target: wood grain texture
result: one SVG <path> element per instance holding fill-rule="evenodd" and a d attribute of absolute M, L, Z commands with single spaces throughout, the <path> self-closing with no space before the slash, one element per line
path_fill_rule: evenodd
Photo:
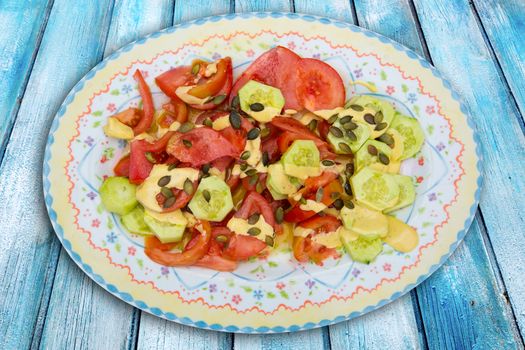
<path fill-rule="evenodd" d="M 473 2 L 478 13 L 489 40 L 494 50 L 513 95 L 517 102 L 520 110 L 522 118 L 525 118 L 525 41 L 523 37 L 525 30 L 525 2 L 521 0 L 507 0 L 503 1 L 487 0 L 477 1 Z"/>
<path fill-rule="evenodd" d="M 45 27 L 51 3 L 49 0 L 34 0 L 30 1 L 6 0 L 0 4 L 0 129 L 0 161 L 2 156 L 24 92 L 33 62 L 37 52 L 42 34 Z"/>
<path fill-rule="evenodd" d="M 351 1 L 345 0 L 335 0 L 331 1 L 315 0 L 294 0 L 294 6 L 295 12 L 309 14 L 336 19 L 352 23 L 355 23 L 355 18 L 353 18 L 353 10 L 351 5 Z"/>
<path fill-rule="evenodd" d="M 292 12 L 292 1 L 286 0 L 235 0 L 235 12 L 262 12 L 273 11 Z"/>
<path fill-rule="evenodd" d="M 434 65 L 446 76 L 458 93 L 462 96 L 476 123 L 484 155 L 484 181 L 480 206 L 484 222 L 518 323 L 523 337 L 525 329 L 525 284 L 522 279 L 525 274 L 525 217 L 522 212 L 525 207 L 525 198 L 523 194 L 525 190 L 525 139 L 520 124 L 520 119 L 516 106 L 508 101 L 512 99 L 500 78 L 495 64 L 491 56 L 467 1 L 437 0 L 416 1 L 415 5 Z"/>
<path fill-rule="evenodd" d="M 31 96 L 22 101 L 0 170 L 0 234 L 2 245 L 0 252 L 0 309 L 2 313 L 0 320 L 0 349 L 24 349 L 30 346 L 35 325 L 41 327 L 49 295 L 49 290 L 54 278 L 59 245 L 50 227 L 42 196 L 42 160 L 49 126 L 54 115 L 66 94 L 82 75 L 90 69 L 101 57 L 108 23 L 111 4 L 100 2 L 97 6 L 88 1 L 82 2 L 55 1 L 26 90 L 25 96 Z M 64 28 L 68 28 L 68 35 L 64 35 Z M 38 328 L 34 334 L 40 334 Z"/>

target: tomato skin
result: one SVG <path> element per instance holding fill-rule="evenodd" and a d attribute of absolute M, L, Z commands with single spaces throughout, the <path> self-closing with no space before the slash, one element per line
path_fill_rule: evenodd
<path fill-rule="evenodd" d="M 193 233 L 194 236 L 186 246 L 182 252 L 169 252 L 166 248 L 155 236 L 149 236 L 145 238 L 145 254 L 152 260 L 164 266 L 186 266 L 193 265 L 207 253 L 210 245 L 211 235 L 211 228 L 209 223 L 205 221 L 199 221 L 205 231 L 201 232 L 194 228 Z"/>
<path fill-rule="evenodd" d="M 296 94 L 301 104 L 310 111 L 314 111 L 326 109 L 333 109 L 344 105 L 345 95 L 345 90 L 343 82 L 339 74 L 328 64 L 319 60 L 310 58 L 304 58 L 299 61 L 297 68 L 297 79 Z"/>
<path fill-rule="evenodd" d="M 341 221 L 335 217 L 331 215 L 319 216 L 321 215 L 316 215 L 308 219 L 297 224 L 302 227 L 311 229 L 315 230 L 315 233 L 325 233 L 332 232 L 338 229 L 341 225 Z"/>
<path fill-rule="evenodd" d="M 214 74 L 202 84 L 198 84 L 194 87 L 188 91 L 188 94 L 202 99 L 207 97 L 214 96 L 221 91 L 227 80 L 228 76 L 232 76 L 232 65 L 230 56 L 225 58 L 221 59 L 216 63 L 217 67 L 217 72 Z"/>
<path fill-rule="evenodd" d="M 171 190 L 176 200 L 170 208 L 164 208 L 163 205 L 166 198 L 160 193 L 156 195 L 156 199 L 159 205 L 163 208 L 161 212 L 172 212 L 179 209 L 185 207 L 192 198 L 194 193 L 189 195 L 183 190 L 172 188 Z M 195 190 L 199 184 L 197 180 L 192 183 Z"/>
<path fill-rule="evenodd" d="M 212 269 L 217 271 L 228 272 L 234 271 L 238 266 L 237 262 L 229 259 L 225 257 L 218 255 L 212 255 L 206 254 L 195 263 L 194 266 L 197 266 Z"/>
<path fill-rule="evenodd" d="M 127 156 L 122 157 L 119 161 L 114 168 L 114 172 L 116 176 L 129 177 L 130 159 L 130 155 L 125 155 Z"/>
<path fill-rule="evenodd" d="M 144 79 L 141 72 L 137 69 L 132 77 L 137 81 L 140 95 L 141 95 L 143 106 L 143 115 L 137 124 L 133 128 L 134 134 L 137 135 L 146 131 L 150 128 L 154 118 L 154 113 L 155 113 L 153 101 L 150 89 Z"/>
<path fill-rule="evenodd" d="M 227 77 L 226 81 L 222 88 L 216 95 L 224 95 L 228 96 L 229 95 L 232 88 L 233 77 L 233 73 L 231 70 Z M 229 99 L 225 99 L 222 103 L 218 105 L 212 102 L 207 103 L 202 105 L 198 105 L 192 104 L 191 107 L 195 109 L 202 110 L 210 110 L 215 109 L 225 104 L 228 100 Z"/>
<path fill-rule="evenodd" d="M 233 189 L 239 184 L 240 180 L 240 176 L 238 175 L 230 175 L 226 182 L 230 189 Z"/>
<path fill-rule="evenodd" d="M 258 179 L 254 182 L 256 183 L 251 183 L 251 179 L 250 177 L 246 177 L 241 180 L 242 181 L 242 185 L 246 190 L 247 192 L 252 191 L 256 191 L 257 185 L 259 183 L 261 183 L 263 190 L 266 186 L 266 182 L 267 174 L 265 173 L 260 173 L 258 174 L 257 175 Z"/>
<path fill-rule="evenodd" d="M 318 130 L 320 135 L 323 140 L 327 140 L 327 137 L 329 132 L 330 124 L 325 120 L 319 120 L 317 126 L 318 124 Z"/>
<path fill-rule="evenodd" d="M 310 237 L 306 237 L 294 236 L 292 248 L 295 259 L 300 262 L 305 263 L 311 260 L 318 265 L 323 265 L 323 261 L 329 257 L 338 258 L 339 256 L 336 250 L 332 248 L 328 248 L 320 244 L 313 242 Z"/>
<path fill-rule="evenodd" d="M 172 123 L 176 121 L 180 123 L 185 123 L 188 119 L 188 110 L 187 105 L 177 97 L 171 99 L 171 101 L 163 105 L 163 108 L 166 112 L 162 118 L 157 121 L 163 128 L 168 128 Z"/>
<path fill-rule="evenodd" d="M 173 99 L 179 99 L 175 92 L 178 87 L 186 85 L 193 81 L 194 77 L 191 73 L 191 66 L 180 66 L 163 73 L 155 78 L 156 83 L 161 90 L 168 96 Z"/>
<path fill-rule="evenodd" d="M 139 184 L 143 182 L 149 175 L 154 165 L 146 158 L 146 150 L 147 142 L 143 140 L 137 140 L 130 143 L 130 155 L 129 178 L 130 182 L 135 184 Z"/>
<path fill-rule="evenodd" d="M 112 116 L 118 120 L 122 123 L 133 128 L 137 125 L 139 121 L 142 117 L 142 111 L 136 108 L 129 108 L 116 114 Z"/>
<path fill-rule="evenodd" d="M 293 208 L 284 215 L 284 219 L 289 222 L 297 223 L 305 220 L 315 215 L 317 213 L 314 211 L 305 211 L 301 209 L 299 204 L 295 204 Z M 328 206 L 336 200 L 330 195 L 333 193 L 340 193 L 344 191 L 341 185 L 338 180 L 333 180 L 327 185 L 323 187 L 323 196 L 321 202 L 327 206 Z M 315 195 L 311 194 L 304 197 L 308 199 L 312 199 Z"/>
<path fill-rule="evenodd" d="M 276 134 L 269 137 L 263 140 L 261 144 L 261 150 L 264 154 L 265 151 L 268 155 L 269 163 L 273 163 L 275 162 L 280 158 L 281 154 L 278 143 L 278 137 L 280 137 Z"/>
<path fill-rule="evenodd" d="M 224 253 L 225 256 L 233 260 L 239 261 L 246 260 L 249 258 L 258 254 L 267 247 L 266 243 L 254 237 L 243 235 L 233 235 L 230 239 L 228 246 L 225 250 Z"/>
<path fill-rule="evenodd" d="M 257 212 L 263 215 L 264 219 L 267 223 L 275 228 L 279 225 L 275 221 L 274 215 L 271 207 L 267 200 L 260 194 L 254 191 L 250 191 L 246 196 L 241 206 L 234 216 L 239 218 L 246 219 L 251 215 Z"/>
<path fill-rule="evenodd" d="M 290 50 L 282 46 L 278 46 L 266 52 L 257 58 L 244 72 L 236 81 L 231 91 L 230 98 L 230 102 L 238 94 L 238 90 L 244 86 L 250 80 L 255 80 L 260 82 L 280 89 L 285 99 L 285 109 L 303 110 L 303 106 L 299 103 L 296 93 L 296 84 L 297 76 L 296 67 L 301 58 L 296 54 Z"/>

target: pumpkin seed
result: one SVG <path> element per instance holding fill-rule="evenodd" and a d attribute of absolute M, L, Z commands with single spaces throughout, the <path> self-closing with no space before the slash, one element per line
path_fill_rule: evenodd
<path fill-rule="evenodd" d="M 357 137 L 355 133 L 353 131 L 349 130 L 346 133 L 346 135 L 350 140 L 355 142 L 356 140 L 357 142 Z"/>
<path fill-rule="evenodd" d="M 270 133 L 270 129 L 269 128 L 265 128 L 261 130 L 261 138 L 263 138 L 267 137 Z"/>
<path fill-rule="evenodd" d="M 168 167 L 168 171 L 170 171 L 176 168 L 177 166 L 177 165 L 175 162 L 174 164 L 170 164 Z"/>
<path fill-rule="evenodd" d="M 170 189 L 166 187 L 162 187 L 161 190 L 161 194 L 166 198 L 168 198 L 173 197 L 173 193 Z"/>
<path fill-rule="evenodd" d="M 365 114 L 363 118 L 364 118 L 365 121 L 369 124 L 375 124 L 374 116 L 373 115 L 368 113 L 369 114 Z"/>
<path fill-rule="evenodd" d="M 211 119 L 210 118 L 206 118 L 203 122 L 204 125 L 208 127 L 212 127 L 213 125 L 213 123 Z"/>
<path fill-rule="evenodd" d="M 260 103 L 257 102 L 250 105 L 250 110 L 255 112 L 259 112 L 264 110 L 264 105 Z"/>
<path fill-rule="evenodd" d="M 332 160 L 326 159 L 324 161 L 323 159 L 321 163 L 325 166 L 333 166 L 335 164 Z"/>
<path fill-rule="evenodd" d="M 305 205 L 303 204 L 307 204 L 307 202 L 305 198 L 301 197 L 299 201 L 299 203 Z"/>
<path fill-rule="evenodd" d="M 344 185 L 344 189 L 345 191 L 348 195 L 352 195 L 352 191 L 349 181 L 346 181 Z"/>
<path fill-rule="evenodd" d="M 321 202 L 322 201 L 324 192 L 323 187 L 319 187 L 319 188 L 316 193 L 316 197 L 315 197 L 317 202 Z"/>
<path fill-rule="evenodd" d="M 248 165 L 245 163 L 244 163 L 240 165 L 240 169 L 241 171 L 245 171 L 247 169 Z"/>
<path fill-rule="evenodd" d="M 345 170 L 346 174 L 350 176 L 353 175 L 354 171 L 355 171 L 354 164 L 352 163 L 348 163 L 345 168 Z"/>
<path fill-rule="evenodd" d="M 177 198 L 173 196 L 169 198 L 168 198 L 164 201 L 163 206 L 164 209 L 169 208 L 175 203 L 176 199 Z"/>
<path fill-rule="evenodd" d="M 194 189 L 192 181 L 187 178 L 184 183 L 183 185 L 183 189 L 186 194 L 191 195 L 193 193 Z"/>
<path fill-rule="evenodd" d="M 330 194 L 330 198 L 334 200 L 339 198 L 340 197 L 340 193 L 338 192 L 333 192 Z"/>
<path fill-rule="evenodd" d="M 381 163 L 385 165 L 388 165 L 390 162 L 388 156 L 387 156 L 383 153 L 379 153 L 378 158 Z"/>
<path fill-rule="evenodd" d="M 258 221 L 260 216 L 260 213 L 256 213 L 252 214 L 248 219 L 248 223 L 251 225 L 255 225 Z"/>
<path fill-rule="evenodd" d="M 258 181 L 258 177 L 257 175 L 254 175 L 250 176 L 249 180 L 249 184 L 250 186 L 254 186 L 257 182 Z"/>
<path fill-rule="evenodd" d="M 182 141 L 185 147 L 190 148 L 192 147 L 192 145 L 191 141 L 184 139 Z"/>
<path fill-rule="evenodd" d="M 379 153 L 378 152 L 377 148 L 373 145 L 368 145 L 367 149 L 369 154 L 373 156 L 375 156 Z"/>
<path fill-rule="evenodd" d="M 163 187 L 167 185 L 171 180 L 171 176 L 167 175 L 162 177 L 158 180 L 158 183 L 157 183 L 159 187 Z"/>
<path fill-rule="evenodd" d="M 250 169 L 248 170 L 244 173 L 248 176 L 252 176 L 256 175 L 257 171 L 258 170 L 251 168 L 253 169 Z"/>
<path fill-rule="evenodd" d="M 310 131 L 314 132 L 317 128 L 318 123 L 317 120 L 314 119 L 310 121 L 307 126 L 308 127 Z"/>
<path fill-rule="evenodd" d="M 202 166 L 202 170 L 204 174 L 208 174 L 211 167 L 211 165 L 209 164 L 205 164 Z"/>
<path fill-rule="evenodd" d="M 376 131 L 379 131 L 384 129 L 389 126 L 388 125 L 388 124 L 384 122 L 380 122 L 382 123 L 377 124 L 375 128 Z"/>
<path fill-rule="evenodd" d="M 275 212 L 275 219 L 278 224 L 282 223 L 284 218 L 284 211 L 282 207 L 278 207 Z"/>
<path fill-rule="evenodd" d="M 211 198 L 211 195 L 209 191 L 207 190 L 203 190 L 202 192 L 203 198 L 207 201 L 205 202 L 209 202 Z"/>
<path fill-rule="evenodd" d="M 340 121 L 341 124 L 345 124 L 351 122 L 352 118 L 352 116 L 346 115 L 348 116 L 344 116 Z"/>
<path fill-rule="evenodd" d="M 334 136 L 339 138 L 343 137 L 343 132 L 338 128 L 334 126 L 331 126 L 329 129 L 330 133 L 334 135 Z"/>
<path fill-rule="evenodd" d="M 178 131 L 182 133 L 184 133 L 188 132 L 194 128 L 194 124 L 190 122 L 185 122 L 179 127 Z"/>
<path fill-rule="evenodd" d="M 262 162 L 264 166 L 268 166 L 269 162 L 269 156 L 267 151 L 264 151 L 262 155 Z"/>
<path fill-rule="evenodd" d="M 227 95 L 221 94 L 223 95 L 218 95 L 214 97 L 212 101 L 215 105 L 219 105 L 220 104 L 225 100 L 226 96 Z"/>
<path fill-rule="evenodd" d="M 353 202 L 349 200 L 345 200 L 344 202 L 344 206 L 348 208 L 349 209 L 354 209 L 355 207 L 354 203 Z"/>
<path fill-rule="evenodd" d="M 391 147 L 393 147 L 395 143 L 395 142 L 394 138 L 390 135 L 385 133 L 386 134 L 381 135 L 378 139 L 380 141 Z"/>
<path fill-rule="evenodd" d="M 328 123 L 331 124 L 335 123 L 335 122 L 338 118 L 339 115 L 337 113 L 333 115 L 328 119 Z"/>
<path fill-rule="evenodd" d="M 241 117 L 239 113 L 237 111 L 233 110 L 230 112 L 229 119 L 230 123 L 233 128 L 236 129 L 240 129 L 241 125 Z"/>
<path fill-rule="evenodd" d="M 231 105 L 231 109 L 238 110 L 240 103 L 240 99 L 238 95 L 236 95 L 232 100 Z"/>
<path fill-rule="evenodd" d="M 261 232 L 261 230 L 257 227 L 252 227 L 246 232 L 251 236 L 256 236 L 260 234 Z"/>
<path fill-rule="evenodd" d="M 248 132 L 247 137 L 248 140 L 253 140 L 257 138 L 260 134 L 260 129 L 258 128 L 253 128 Z"/>
<path fill-rule="evenodd" d="M 382 122 L 384 118 L 383 113 L 380 111 L 376 113 L 374 117 L 375 124 L 378 124 Z"/>
<path fill-rule="evenodd" d="M 198 71 L 199 73 L 200 68 L 200 64 L 196 64 L 194 65 L 193 66 L 191 72 L 193 75 L 197 75 Z"/>
<path fill-rule="evenodd" d="M 351 154 L 349 153 L 351 153 L 351 149 L 350 148 L 346 143 L 342 142 L 341 141 L 338 145 L 338 146 L 343 153 Z"/>
<path fill-rule="evenodd" d="M 273 237 L 269 236 L 267 236 L 266 235 L 265 242 L 268 246 L 273 247 L 274 245 L 274 241 Z"/>
<path fill-rule="evenodd" d="M 354 104 L 352 104 L 348 107 L 350 108 L 355 111 L 356 111 L 360 112 L 364 110 L 364 108 L 362 106 Z"/>
<path fill-rule="evenodd" d="M 344 205 L 344 203 L 342 199 L 338 199 L 336 200 L 335 200 L 333 204 L 334 206 L 337 210 L 341 210 Z"/>
<path fill-rule="evenodd" d="M 349 122 L 345 124 L 343 124 L 343 128 L 346 130 L 354 130 L 359 126 L 355 123 L 353 122 Z"/>
<path fill-rule="evenodd" d="M 151 163 L 156 164 L 156 160 L 153 156 L 151 152 L 146 152 L 145 155 L 146 159 Z"/>
<path fill-rule="evenodd" d="M 261 183 L 263 182 L 257 182 L 256 187 L 255 186 L 256 192 L 261 193 L 263 192 L 265 188 L 263 184 Z M 256 181 L 257 181 L 258 177 L 256 175 L 255 177 Z"/>
<path fill-rule="evenodd" d="M 214 239 L 219 242 L 224 243 L 228 241 L 228 237 L 224 235 L 219 235 Z"/>
<path fill-rule="evenodd" d="M 244 160 L 248 160 L 246 159 L 250 158 L 251 153 L 249 152 L 251 151 L 245 151 L 241 154 L 240 159 Z"/>

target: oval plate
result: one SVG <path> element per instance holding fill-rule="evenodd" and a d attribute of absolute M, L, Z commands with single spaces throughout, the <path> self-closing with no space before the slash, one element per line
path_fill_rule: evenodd
<path fill-rule="evenodd" d="M 150 35 L 120 49 L 91 70 L 72 90 L 57 113 L 51 128 L 45 152 L 43 177 L 45 200 L 52 224 L 65 249 L 85 273 L 111 293 L 134 306 L 158 316 L 184 324 L 208 329 L 234 332 L 257 333 L 294 331 L 318 327 L 349 319 L 371 311 L 403 295 L 425 279 L 445 261 L 461 241 L 473 219 L 478 203 L 480 183 L 480 153 L 470 119 L 450 86 L 430 64 L 406 48 L 382 36 L 347 23 L 306 15 L 283 13 L 250 13 L 210 17 L 182 24 Z M 200 268 L 167 268 L 153 262 L 143 253 L 143 239 L 125 232 L 117 218 L 104 210 L 100 203 L 98 189 L 104 177 L 111 175 L 114 164 L 125 151 L 125 142 L 107 138 L 101 131 L 107 117 L 130 106 L 137 106 L 140 99 L 132 74 L 137 67 L 142 70 L 153 91 L 156 106 L 167 100 L 154 83 L 154 77 L 172 67 L 188 63 L 195 58 L 214 59 L 224 56 L 232 56 L 237 75 L 262 53 L 276 45 L 283 45 L 303 56 L 324 60 L 338 70 L 347 84 L 347 96 L 359 93 L 380 96 L 392 102 L 397 109 L 418 119 L 425 130 L 426 141 L 420 155 L 403 163 L 402 172 L 414 176 L 417 183 L 417 198 L 414 206 L 395 213 L 421 233 L 419 247 L 409 254 L 398 253 L 387 247 L 374 263 L 367 265 L 353 262 L 346 256 L 337 261 L 329 261 L 322 267 L 311 264 L 298 265 L 287 251 L 273 254 L 267 259 L 244 263 L 234 273 L 221 273 Z M 378 88 L 375 94 L 363 86 L 349 83 L 357 80 L 366 82 Z"/>

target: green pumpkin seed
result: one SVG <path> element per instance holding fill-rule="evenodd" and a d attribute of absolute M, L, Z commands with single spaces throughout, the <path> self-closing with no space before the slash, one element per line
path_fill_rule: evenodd
<path fill-rule="evenodd" d="M 333 204 L 334 206 L 337 210 L 341 210 L 344 205 L 344 203 L 342 199 L 336 199 Z"/>
<path fill-rule="evenodd" d="M 163 208 L 165 209 L 169 208 L 175 204 L 176 198 L 172 196 L 172 197 L 166 199 L 163 204 Z"/>
<path fill-rule="evenodd" d="M 388 165 L 390 162 L 389 158 L 383 153 L 379 153 L 378 158 L 381 163 L 385 165 Z"/>
<path fill-rule="evenodd" d="M 255 225 L 258 221 L 260 216 L 260 213 L 256 213 L 252 214 L 248 219 L 248 223 L 251 225 Z"/>
<path fill-rule="evenodd" d="M 338 118 L 339 115 L 337 113 L 333 115 L 328 119 L 328 123 L 331 124 L 335 123 L 335 122 Z"/>
<path fill-rule="evenodd" d="M 316 197 L 315 198 L 317 202 L 321 202 L 323 198 L 324 192 L 323 187 L 319 187 L 319 188 L 316 193 Z"/>
<path fill-rule="evenodd" d="M 369 114 L 365 114 L 363 118 L 364 118 L 364 119 L 367 123 L 373 125 L 371 124 L 375 124 L 374 116 L 373 115 L 368 113 Z"/>
<path fill-rule="evenodd" d="M 202 166 L 202 170 L 204 174 L 208 174 L 211 167 L 211 165 L 209 164 L 205 164 Z"/>
<path fill-rule="evenodd" d="M 257 102 L 250 105 L 250 110 L 255 112 L 259 112 L 264 110 L 264 105 L 260 103 Z"/>
<path fill-rule="evenodd" d="M 203 198 L 208 202 L 211 200 L 211 195 L 209 191 L 207 190 L 203 190 L 202 193 Z"/>
<path fill-rule="evenodd" d="M 213 125 L 213 123 L 211 119 L 210 118 L 206 118 L 203 122 L 203 126 L 204 125 L 208 127 L 212 127 Z"/>
<path fill-rule="evenodd" d="M 194 124 L 190 122 L 185 122 L 179 127 L 178 131 L 182 133 L 184 133 L 188 132 L 194 128 Z"/>
<path fill-rule="evenodd" d="M 145 155 L 146 159 L 151 163 L 155 164 L 157 163 L 155 158 L 153 156 L 151 152 L 146 152 Z"/>
<path fill-rule="evenodd" d="M 352 195 L 352 190 L 349 182 L 347 180 L 344 185 L 344 189 L 345 191 L 348 195 Z"/>
<path fill-rule="evenodd" d="M 168 198 L 173 197 L 173 193 L 170 189 L 166 187 L 162 187 L 161 190 L 161 194 L 166 198 Z"/>
<path fill-rule="evenodd" d="M 360 112 L 364 110 L 364 108 L 362 106 L 354 104 L 352 104 L 348 107 L 350 108 L 355 111 L 356 111 Z"/>
<path fill-rule="evenodd" d="M 240 103 L 240 99 L 238 95 L 236 95 L 232 100 L 231 105 L 231 109 L 238 110 L 239 108 Z"/>
<path fill-rule="evenodd" d="M 335 164 L 332 160 L 326 159 L 324 161 L 323 159 L 321 163 L 323 164 L 323 165 L 328 167 L 329 166 L 333 166 Z"/>
<path fill-rule="evenodd" d="M 226 99 L 226 95 L 222 94 L 224 95 L 218 95 L 214 97 L 212 101 L 215 105 L 219 105 L 220 104 Z"/>
<path fill-rule="evenodd" d="M 258 128 L 253 128 L 248 132 L 247 137 L 248 140 L 253 140 L 257 138 L 260 134 L 260 129 Z"/>
<path fill-rule="evenodd" d="M 192 145 L 191 141 L 184 139 L 182 141 L 185 147 L 190 148 L 192 147 Z"/>
<path fill-rule="evenodd" d="M 249 159 L 251 154 L 250 151 L 245 151 L 241 154 L 240 159 L 245 160 Z"/>
<path fill-rule="evenodd" d="M 159 187 L 163 187 L 167 185 L 171 180 L 171 176 L 167 175 L 162 177 L 158 180 L 158 183 L 157 183 Z"/>
<path fill-rule="evenodd" d="M 345 200 L 344 202 L 344 206 L 348 208 L 349 209 L 354 209 L 355 207 L 354 203 L 353 202 L 349 200 Z"/>
<path fill-rule="evenodd" d="M 349 154 L 352 152 L 350 147 L 345 143 L 344 142 L 340 142 L 338 145 L 339 149 L 344 153 Z"/>
<path fill-rule="evenodd" d="M 375 114 L 374 119 L 375 124 L 378 124 L 382 122 L 384 118 L 383 113 L 380 111 Z"/>
<path fill-rule="evenodd" d="M 248 167 L 249 166 L 245 163 L 244 163 L 240 165 L 240 169 L 241 171 L 245 171 Z"/>
<path fill-rule="evenodd" d="M 377 148 L 373 145 L 368 145 L 367 149 L 369 154 L 373 156 L 375 156 L 379 153 L 378 152 Z"/>
<path fill-rule="evenodd" d="M 265 242 L 268 246 L 273 247 L 274 245 L 274 238 L 270 236 L 266 236 L 265 241 Z"/>
<path fill-rule="evenodd" d="M 343 137 L 343 132 L 338 128 L 334 126 L 332 126 L 329 128 L 329 132 L 334 135 L 334 136 L 339 138 Z"/>
<path fill-rule="evenodd" d="M 228 241 L 228 237 L 224 235 L 217 235 L 219 236 L 215 237 L 215 240 L 219 242 L 224 243 Z"/>
<path fill-rule="evenodd" d="M 338 199 L 340 197 L 340 193 L 338 192 L 333 192 L 330 194 L 330 198 L 333 200 Z"/>
<path fill-rule="evenodd" d="M 377 124 L 375 128 L 376 131 L 379 131 L 384 129 L 388 127 L 388 124 L 384 122 L 380 122 L 382 123 Z"/>
<path fill-rule="evenodd" d="M 318 123 L 317 120 L 314 119 L 310 121 L 307 126 L 308 127 L 310 131 L 314 132 L 317 128 Z"/>
<path fill-rule="evenodd" d="M 386 134 L 381 135 L 378 139 L 380 141 L 391 147 L 393 147 L 395 143 L 395 142 L 394 138 L 390 135 L 385 133 Z"/>
<path fill-rule="evenodd" d="M 349 130 L 346 133 L 346 135 L 350 140 L 354 142 L 357 141 L 357 137 L 355 133 L 353 131 Z"/>
<path fill-rule="evenodd" d="M 183 185 L 183 189 L 184 191 L 187 195 L 191 195 L 193 193 L 194 189 L 192 181 L 187 178 L 184 183 Z"/>
<path fill-rule="evenodd" d="M 299 201 L 299 203 L 304 205 L 307 204 L 307 200 L 305 198 L 301 197 Z"/>
<path fill-rule="evenodd" d="M 168 167 L 168 171 L 170 171 L 176 168 L 177 166 L 177 165 L 175 162 L 174 164 L 170 164 Z"/>
<path fill-rule="evenodd" d="M 348 163 L 345 168 L 345 173 L 349 176 L 353 175 L 354 171 L 355 171 L 354 164 L 352 163 Z"/>
<path fill-rule="evenodd" d="M 200 68 L 200 64 L 196 64 L 192 66 L 191 72 L 193 75 L 197 75 L 198 71 L 199 73 Z"/>
<path fill-rule="evenodd" d="M 267 151 L 264 151 L 262 155 L 262 162 L 264 166 L 268 166 L 269 162 L 269 156 Z"/>
<path fill-rule="evenodd" d="M 261 232 L 261 230 L 257 227 L 252 227 L 246 232 L 251 236 L 256 236 L 260 234 Z"/>
<path fill-rule="evenodd" d="M 240 129 L 241 125 L 241 117 L 239 113 L 237 111 L 233 110 L 230 112 L 229 119 L 230 123 L 233 128 L 236 129 Z"/>
<path fill-rule="evenodd" d="M 256 192 L 261 193 L 263 192 L 265 188 L 262 183 L 263 182 L 257 182 L 255 189 L 256 189 Z M 255 181 L 259 180 L 258 179 L 257 175 L 256 177 L 255 175 Z"/>
<path fill-rule="evenodd" d="M 270 133 L 270 129 L 269 128 L 265 128 L 261 130 L 261 138 L 263 138 L 267 137 Z"/>
<path fill-rule="evenodd" d="M 352 118 L 352 116 L 346 115 L 348 116 L 344 116 L 340 121 L 341 124 L 345 124 L 351 122 Z"/>
<path fill-rule="evenodd" d="M 353 122 L 349 122 L 345 124 L 344 123 L 343 128 L 346 130 L 354 130 L 359 126 L 355 123 Z"/>
<path fill-rule="evenodd" d="M 257 182 L 258 181 L 258 177 L 257 175 L 254 175 L 250 176 L 249 180 L 249 184 L 250 186 L 254 186 Z"/>
<path fill-rule="evenodd" d="M 282 223 L 284 218 L 284 211 L 282 207 L 278 207 L 275 212 L 275 219 L 278 224 Z"/>
<path fill-rule="evenodd" d="M 252 169 L 247 170 L 245 173 L 247 176 L 253 176 L 257 174 L 257 170 L 252 168 Z"/>

